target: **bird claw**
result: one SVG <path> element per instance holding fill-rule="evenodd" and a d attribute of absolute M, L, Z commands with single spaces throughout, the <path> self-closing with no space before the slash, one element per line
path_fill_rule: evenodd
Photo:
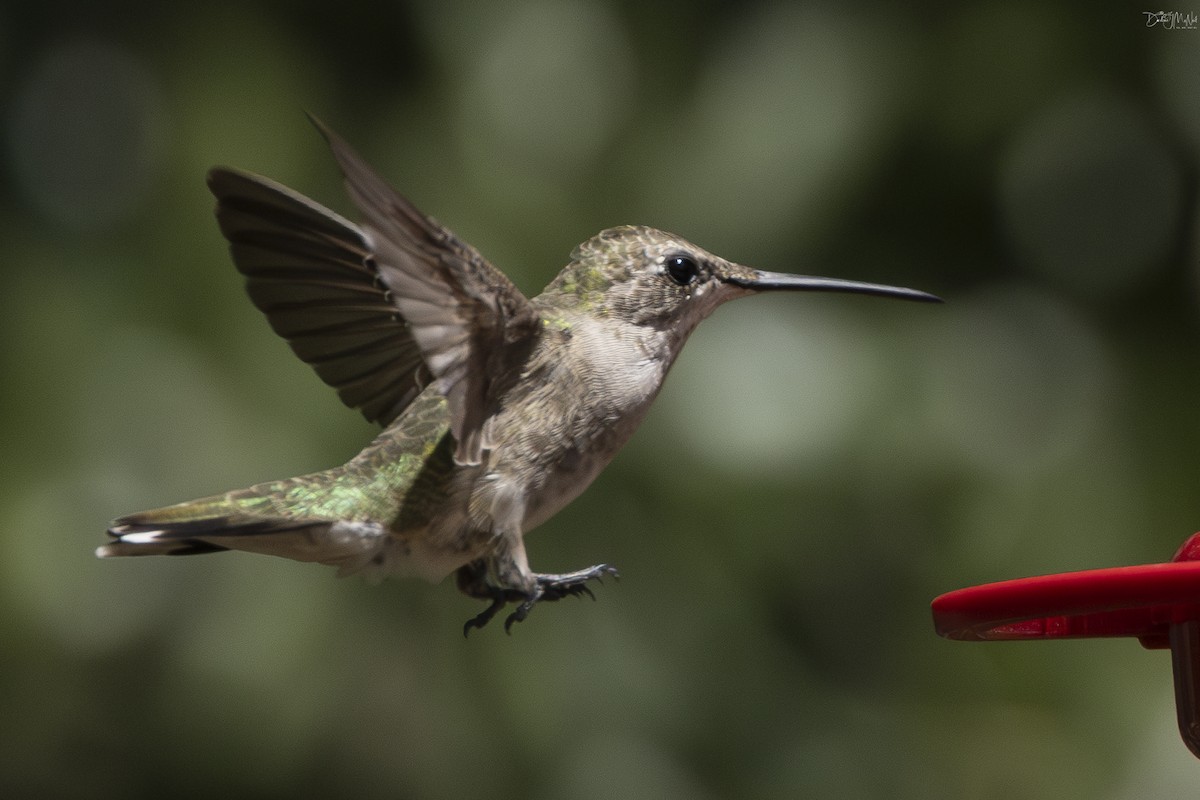
<path fill-rule="evenodd" d="M 513 625 L 526 619 L 535 605 L 540 602 L 557 600 L 570 596 L 586 596 L 595 601 L 595 595 L 587 583 L 593 579 L 601 583 L 605 574 L 619 579 L 619 571 L 606 563 L 569 573 L 557 574 L 535 574 L 535 587 L 532 593 L 518 595 L 520 601 L 516 608 L 505 620 L 504 626 L 506 633 L 510 633 Z M 497 590 L 489 607 L 475 617 L 467 621 L 464 626 L 464 636 L 468 635 L 472 628 L 483 628 L 509 600 L 517 601 L 512 590 Z"/>
<path fill-rule="evenodd" d="M 549 600 L 557 600 L 567 596 L 575 596 L 586 595 L 595 600 L 595 596 L 586 582 L 593 580 L 603 584 L 603 575 L 609 575 L 619 579 L 619 573 L 615 567 L 607 564 L 600 564 L 576 572 L 561 574 L 534 574 L 541 594 L 532 601 Z"/>
<path fill-rule="evenodd" d="M 472 628 L 480 629 L 484 628 L 501 608 L 505 605 L 506 599 L 502 593 L 494 597 L 491 603 L 486 609 L 464 623 L 463 630 L 464 639 L 468 637 Z"/>

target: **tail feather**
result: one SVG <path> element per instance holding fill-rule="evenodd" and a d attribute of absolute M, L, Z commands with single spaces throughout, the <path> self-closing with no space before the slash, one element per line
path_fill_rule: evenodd
<path fill-rule="evenodd" d="M 114 520 L 106 531 L 113 541 L 96 549 L 96 555 L 101 558 L 152 555 L 192 555 L 238 549 L 257 549 L 245 546 L 255 537 L 327 526 L 330 522 L 299 518 L 267 517 L 246 513 L 237 508 L 227 497 L 214 497 L 128 515 Z"/>
<path fill-rule="evenodd" d="M 113 520 L 107 532 L 113 541 L 96 549 L 97 558 L 153 555 L 190 555 L 234 550 L 271 555 L 337 566 L 340 574 L 351 574 L 372 565 L 385 566 L 388 532 L 379 523 L 302 517 L 290 517 L 261 513 L 272 506 L 262 503 L 264 496 L 252 494 L 247 490 L 133 514 Z"/>

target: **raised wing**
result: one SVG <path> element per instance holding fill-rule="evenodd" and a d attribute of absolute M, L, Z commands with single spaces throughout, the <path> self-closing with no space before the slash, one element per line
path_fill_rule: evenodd
<path fill-rule="evenodd" d="M 457 442 L 455 461 L 465 464 L 480 464 L 483 450 L 492 447 L 488 421 L 497 410 L 498 399 L 528 354 L 541 327 L 534 308 L 509 279 L 472 248 L 397 193 L 360 158 L 346 142 L 313 119 L 327 140 L 344 174 L 349 195 L 365 216 L 361 229 L 376 270 L 417 345 L 440 390 L 448 400 L 452 430 Z"/>
<path fill-rule="evenodd" d="M 359 409 L 368 420 L 387 425 L 405 409 L 431 378 L 423 357 L 377 269 L 364 232 L 359 227 L 305 197 L 263 177 L 231 169 L 217 167 L 209 172 L 208 185 L 218 201 L 216 212 L 220 228 L 229 241 L 235 266 L 246 277 L 248 294 L 278 334 L 288 341 L 295 353 L 334 389 L 348 406 Z"/>

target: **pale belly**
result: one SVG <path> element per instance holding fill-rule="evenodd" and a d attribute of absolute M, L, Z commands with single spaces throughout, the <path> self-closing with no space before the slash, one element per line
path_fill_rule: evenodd
<path fill-rule="evenodd" d="M 603 355 L 586 369 L 575 368 L 569 382 L 536 386 L 496 417 L 496 443 L 486 456 L 481 471 L 459 471 L 448 488 L 444 508 L 420 530 L 395 531 L 386 561 L 390 571 L 420 575 L 433 581 L 476 559 L 486 556 L 501 538 L 518 538 L 550 519 L 583 492 L 620 451 L 643 420 L 665 375 L 663 361 L 647 357 L 647 348 L 621 340 L 601 345 L 594 340 L 610 335 L 577 326 L 574 341 Z M 536 432 L 530 430 L 529 420 L 537 420 Z"/>
<path fill-rule="evenodd" d="M 556 471 L 549 475 L 542 486 L 532 491 L 526 505 L 526 509 L 522 522 L 522 531 L 526 533 L 537 527 L 556 514 L 581 494 L 608 464 L 616 454 L 618 447 L 608 452 L 593 452 L 579 455 L 570 459 Z"/>

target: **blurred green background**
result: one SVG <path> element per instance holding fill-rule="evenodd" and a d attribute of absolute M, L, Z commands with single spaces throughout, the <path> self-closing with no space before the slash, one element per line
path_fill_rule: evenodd
<path fill-rule="evenodd" d="M 1176 798 L 1196 791 L 1200 767 L 1176 737 L 1167 655 L 1121 641 L 960 645 L 934 636 L 927 604 L 944 590 L 1022 575 L 1163 560 L 1200 524 L 1199 30 L 1150 28 L 1139 4 L 638 2 L 626 1 L 160 3 L 54 0 L 0 5 L 0 410 L 4 420 L 0 531 L 0 797 L 991 798 Z M 335 579 L 329 569 L 246 555 L 99 562 L 91 556 L 112 516 L 340 463 L 374 434 L 277 339 L 245 296 L 214 222 L 203 173 L 218 162 L 264 173 L 349 214 L 332 159 L 301 113 L 309 109 L 356 144 L 404 193 L 475 245 L 532 295 L 555 274 L 574 245 L 605 226 L 637 222 L 676 231 L 718 254 L 758 267 L 906 284 L 945 296 L 943 308 L 828 295 L 759 298 L 722 309 L 692 339 L 644 427 L 592 490 L 529 538 L 534 567 L 553 572 L 611 560 L 624 572 L 589 601 L 543 606 L 509 638 L 495 625 L 463 641 L 460 624 L 481 608 L 446 585 Z"/>

